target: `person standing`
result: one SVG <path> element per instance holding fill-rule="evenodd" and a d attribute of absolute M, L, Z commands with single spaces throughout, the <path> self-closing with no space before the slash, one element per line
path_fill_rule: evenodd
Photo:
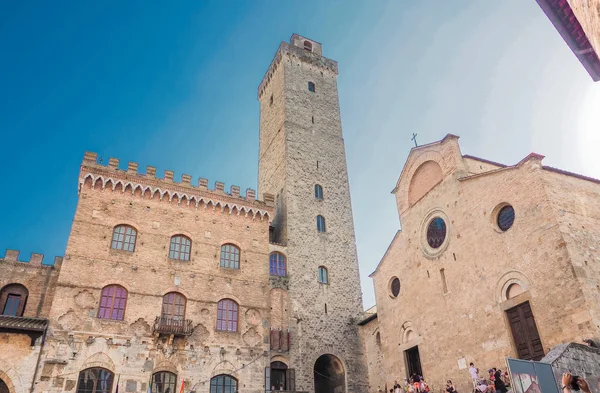
<path fill-rule="evenodd" d="M 505 393 L 508 391 L 507 388 L 502 379 L 501 371 L 496 369 L 497 368 L 493 368 L 494 376 L 494 385 L 496 392 L 501 393 Z"/>

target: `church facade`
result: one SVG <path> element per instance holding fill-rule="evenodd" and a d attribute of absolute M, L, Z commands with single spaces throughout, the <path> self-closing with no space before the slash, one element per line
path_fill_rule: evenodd
<path fill-rule="evenodd" d="M 531 154 L 515 165 L 508 166 L 461 153 L 457 136 L 448 135 L 440 141 L 412 149 L 394 190 L 401 226 L 373 275 L 378 310 L 360 322 L 367 348 L 372 388 L 383 387 L 415 373 L 420 374 L 436 389 L 442 389 L 449 378 L 454 382 L 458 391 L 468 391 L 473 388 L 467 366 L 472 362 L 480 368 L 482 377 L 492 366 L 506 370 L 505 357 L 539 360 L 557 344 L 598 337 L 600 333 L 600 255 L 597 248 L 600 234 L 600 181 L 543 165 L 543 156 Z M 383 363 L 383 376 L 371 367 Z"/>
<path fill-rule="evenodd" d="M 243 195 L 236 185 L 227 190 L 221 181 L 209 187 L 207 178 L 192 182 L 191 175 L 183 174 L 179 179 L 168 169 L 161 178 L 150 165 L 142 173 L 132 161 L 124 169 L 114 157 L 104 166 L 95 153 L 86 152 L 79 173 L 79 198 L 63 262 L 55 266 L 51 284 L 54 301 L 44 304 L 44 331 L 25 343 L 27 362 L 0 362 L 0 378 L 9 393 L 41 392 L 108 393 L 116 391 L 164 393 L 187 392 L 233 393 L 278 391 L 328 393 L 357 393 L 367 391 L 367 371 L 357 323 L 363 313 L 351 205 L 337 91 L 337 63 L 323 56 L 321 43 L 294 34 L 289 43 L 282 42 L 257 92 L 260 105 L 260 142 L 258 193 L 248 188 Z M 30 313 L 32 303 L 23 298 L 8 318 L 20 321 Z M 26 332 L 12 331 L 12 342 L 25 342 Z M 16 381 L 15 375 L 29 367 L 26 380 Z M 0 288 L 3 294 L 13 289 L 15 279 Z M 0 340 L 0 354 L 9 347 Z M 9 265 L 1 260 L 0 270 Z"/>

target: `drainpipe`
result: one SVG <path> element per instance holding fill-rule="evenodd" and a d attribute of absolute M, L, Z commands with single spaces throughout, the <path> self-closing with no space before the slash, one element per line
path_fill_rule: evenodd
<path fill-rule="evenodd" d="M 36 363 L 36 364 L 30 390 L 30 393 L 34 392 L 35 383 L 37 376 L 42 354 L 44 347 L 46 335 L 48 327 L 46 326 L 43 333 L 41 337 L 42 338 L 40 346 L 40 349 Z"/>

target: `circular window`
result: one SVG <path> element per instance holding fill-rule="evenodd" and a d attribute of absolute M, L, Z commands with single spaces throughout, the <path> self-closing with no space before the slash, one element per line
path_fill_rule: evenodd
<path fill-rule="evenodd" d="M 515 216 L 514 208 L 510 205 L 505 205 L 507 206 L 502 207 L 498 213 L 497 218 L 497 224 L 500 230 L 506 231 L 512 226 L 514 222 Z"/>
<path fill-rule="evenodd" d="M 427 242 L 431 248 L 436 249 L 440 247 L 443 244 L 446 237 L 446 224 L 444 220 L 439 217 L 435 217 L 429 224 L 427 230 Z"/>
<path fill-rule="evenodd" d="M 390 292 L 392 297 L 396 298 L 399 294 L 401 285 L 400 286 L 400 282 L 399 278 L 395 277 L 393 277 L 390 283 Z"/>

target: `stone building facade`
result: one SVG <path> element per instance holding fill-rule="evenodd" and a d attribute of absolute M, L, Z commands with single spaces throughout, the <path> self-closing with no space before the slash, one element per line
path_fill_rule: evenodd
<path fill-rule="evenodd" d="M 590 75 L 594 81 L 600 81 L 600 0 L 536 0 L 539 5 L 565 41 Z"/>
<path fill-rule="evenodd" d="M 20 393 L 31 392 L 40 360 L 40 354 L 48 324 L 48 319 L 55 292 L 56 283 L 63 259 L 59 257 L 45 263 L 43 254 L 32 254 L 28 262 L 19 261 L 19 250 L 7 250 L 4 258 L 0 260 L 0 393 Z"/>
<path fill-rule="evenodd" d="M 303 390 L 321 392 L 364 392 L 367 388 L 367 373 L 357 323 L 362 313 L 362 302 L 344 143 L 342 131 L 337 85 L 338 66 L 336 62 L 323 56 L 321 43 L 293 34 L 290 43 L 282 42 L 259 88 L 258 95 L 260 103 L 259 194 L 270 193 L 276 196 L 275 217 L 273 221 L 273 241 L 281 246 L 290 261 L 286 296 L 287 312 L 283 319 L 285 326 L 296 338 L 285 361 L 295 368 L 296 387 Z"/>
<path fill-rule="evenodd" d="M 467 367 L 471 361 L 483 371 L 493 367 L 506 368 L 504 357 L 540 359 L 557 344 L 598 336 L 600 332 L 600 295 L 598 242 L 600 238 L 600 181 L 542 165 L 543 156 L 531 154 L 515 165 L 508 166 L 461 154 L 457 136 L 449 135 L 440 141 L 412 149 L 394 190 L 401 226 L 372 277 L 374 281 L 377 304 L 377 316 L 387 384 L 415 372 L 421 373 L 435 389 L 441 389 L 449 377 L 456 383 L 458 391 L 469 391 L 472 387 Z"/>
<path fill-rule="evenodd" d="M 30 368 L 37 375 L 30 392 L 112 393 L 118 384 L 120 392 L 172 393 L 176 392 L 255 393 L 276 390 L 318 393 L 357 393 L 366 391 L 367 375 L 357 323 L 362 307 L 352 214 L 337 92 L 337 63 L 322 56 L 321 44 L 294 34 L 290 43 L 281 44 L 259 88 L 260 128 L 259 195 L 249 188 L 243 196 L 236 185 L 227 190 L 221 181 L 209 189 L 206 178 L 192 184 L 192 176 L 183 174 L 178 182 L 169 169 L 159 178 L 154 167 L 148 166 L 143 174 L 133 161 L 121 169 L 118 158 L 110 158 L 107 165 L 99 163 L 97 153 L 86 153 L 79 173 L 79 198 L 49 318 L 50 323 L 37 367 Z M 9 393 L 25 393 L 9 387 Z M 0 362 L 0 375 L 7 368 Z"/>

